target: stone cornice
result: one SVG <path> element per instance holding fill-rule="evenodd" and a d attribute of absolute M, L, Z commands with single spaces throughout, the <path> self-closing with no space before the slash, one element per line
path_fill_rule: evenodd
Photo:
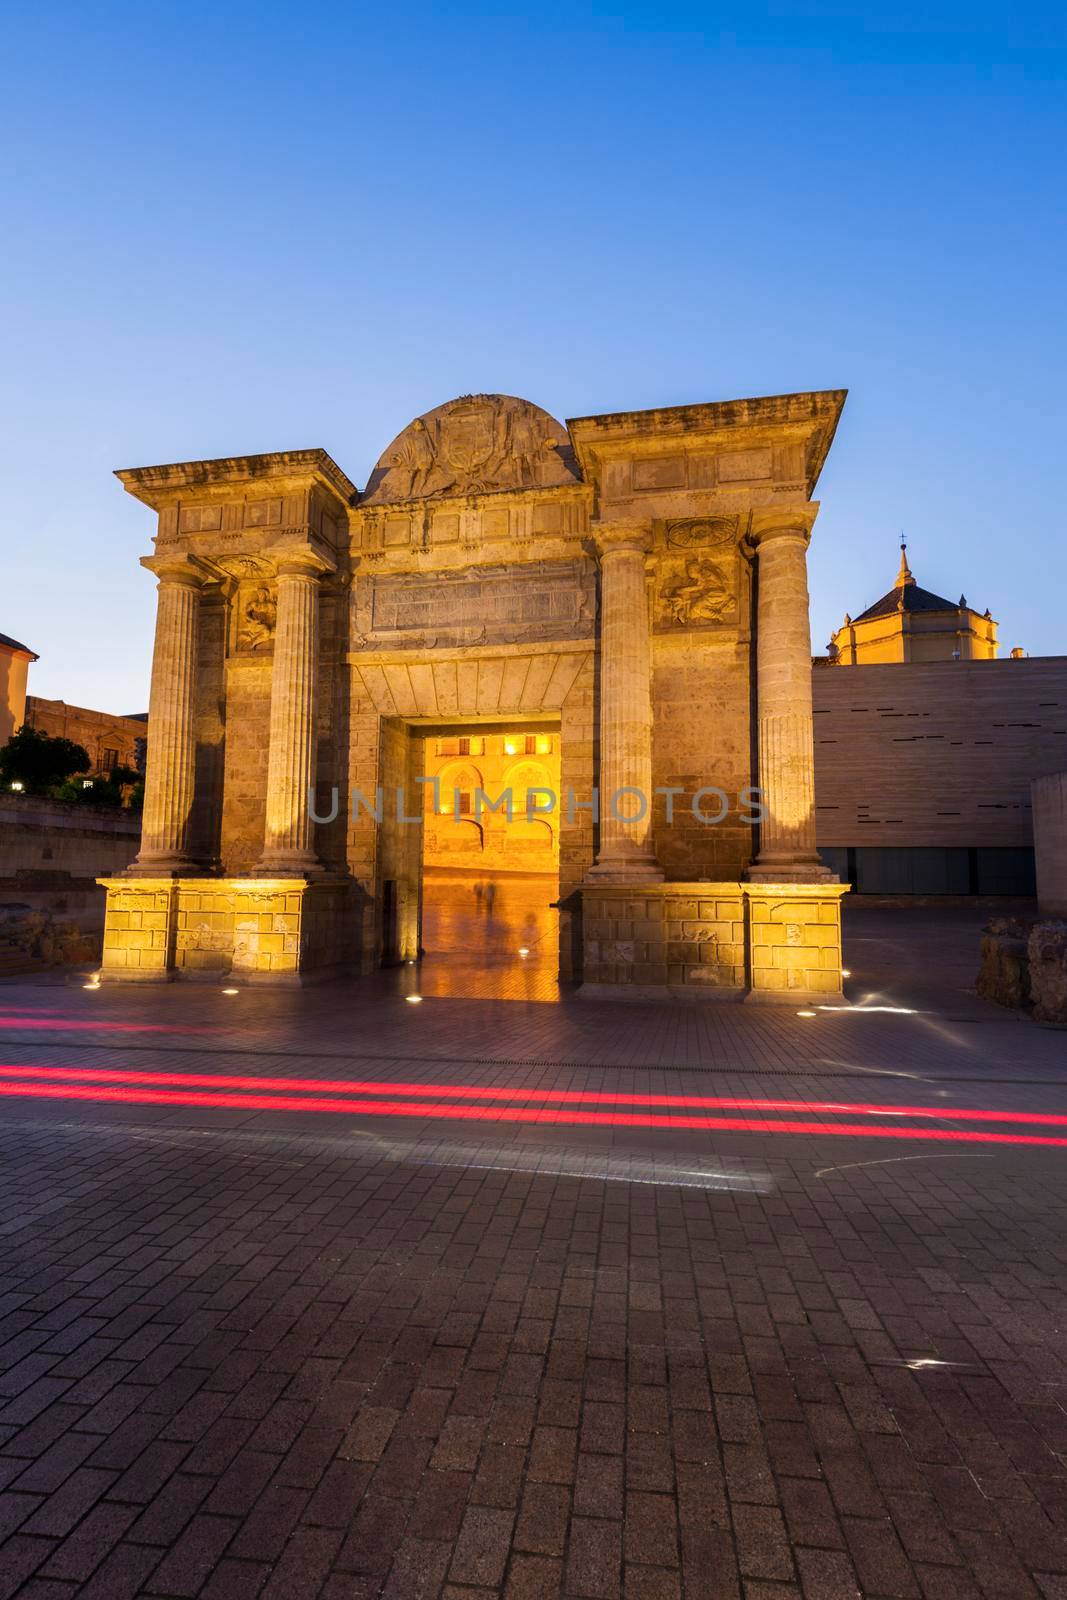
<path fill-rule="evenodd" d="M 324 449 L 316 448 L 247 456 L 196 461 L 117 470 L 115 475 L 131 495 L 156 510 L 197 493 L 211 495 L 265 482 L 302 484 L 318 483 L 346 505 L 353 504 L 357 489 Z"/>
<path fill-rule="evenodd" d="M 592 488 L 578 480 L 570 483 L 544 486 L 532 485 L 416 497 L 403 500 L 377 501 L 358 498 L 351 510 L 352 521 L 361 517 L 368 520 L 397 515 L 474 510 L 516 501 L 534 503 L 566 501 L 592 501 Z"/>
<path fill-rule="evenodd" d="M 487 643 L 479 645 L 427 646 L 423 650 L 372 645 L 347 652 L 344 659 L 350 665 L 358 667 L 392 665 L 407 667 L 437 661 L 460 661 L 473 658 L 483 660 L 501 657 L 530 658 L 531 644 L 527 641 L 515 643 Z M 592 657 L 595 647 L 594 641 L 589 637 L 580 639 L 563 639 L 548 641 L 539 652 L 544 655 L 560 655 L 579 654 Z M 432 716 L 420 720 L 434 721 Z"/>
<path fill-rule="evenodd" d="M 807 494 L 812 493 L 835 433 L 848 391 L 819 391 L 590 416 L 568 420 L 567 425 L 583 475 L 592 479 L 604 461 L 672 443 L 700 444 L 740 430 L 773 430 L 787 428 L 809 435 L 806 474 Z"/>

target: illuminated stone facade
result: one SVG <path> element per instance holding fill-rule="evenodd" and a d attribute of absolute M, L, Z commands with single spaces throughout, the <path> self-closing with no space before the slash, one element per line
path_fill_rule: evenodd
<path fill-rule="evenodd" d="M 818 508 L 812 496 L 845 396 L 834 391 L 588 417 L 562 425 L 531 403 L 500 395 L 463 396 L 415 420 L 380 457 L 362 494 L 321 449 L 122 471 L 123 486 L 159 514 L 154 554 L 143 561 L 159 580 L 143 846 L 126 877 L 110 880 L 104 974 L 109 980 L 232 974 L 268 982 L 298 981 L 417 955 L 426 804 L 424 787 L 440 739 L 533 725 L 554 737 L 561 800 L 552 820 L 561 902 L 562 977 L 582 978 L 589 994 L 649 991 L 794 999 L 840 991 L 839 886 L 816 857 L 806 549 Z M 636 900 L 665 935 L 633 934 Z M 754 788 L 766 814 L 758 835 L 752 824 Z"/>

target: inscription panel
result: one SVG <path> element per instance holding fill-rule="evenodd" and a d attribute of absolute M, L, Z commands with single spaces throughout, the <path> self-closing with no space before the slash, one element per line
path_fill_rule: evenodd
<path fill-rule="evenodd" d="M 358 580 L 354 590 L 355 632 L 353 646 L 424 647 L 429 644 L 454 645 L 582 638 L 592 634 L 595 617 L 595 566 L 586 559 L 513 566 L 471 566 L 458 573 L 379 574 Z"/>

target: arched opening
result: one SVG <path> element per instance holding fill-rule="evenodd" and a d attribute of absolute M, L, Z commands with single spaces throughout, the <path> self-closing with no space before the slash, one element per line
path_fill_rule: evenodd
<path fill-rule="evenodd" d="M 423 763 L 424 817 L 421 886 L 420 989 L 427 994 L 489 994 L 504 998 L 552 998 L 557 989 L 559 964 L 558 932 L 560 764 L 560 729 L 521 721 L 420 730 Z"/>

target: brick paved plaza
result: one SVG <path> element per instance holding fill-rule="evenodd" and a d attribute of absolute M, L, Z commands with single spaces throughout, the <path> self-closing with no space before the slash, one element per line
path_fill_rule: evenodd
<path fill-rule="evenodd" d="M 510 954 L 506 903 L 502 935 L 375 979 L 286 993 L 187 986 L 82 989 L 80 981 L 1 984 L 3 1131 L 0 1596 L 118 1600 L 135 1595 L 304 1600 L 363 1596 L 599 1600 L 847 1600 L 1062 1600 L 1067 1594 L 1067 1107 L 1067 1039 L 973 998 L 976 912 L 848 912 L 848 1005 L 813 1012 L 731 1005 L 620 1006 L 557 995 L 546 960 Z"/>

